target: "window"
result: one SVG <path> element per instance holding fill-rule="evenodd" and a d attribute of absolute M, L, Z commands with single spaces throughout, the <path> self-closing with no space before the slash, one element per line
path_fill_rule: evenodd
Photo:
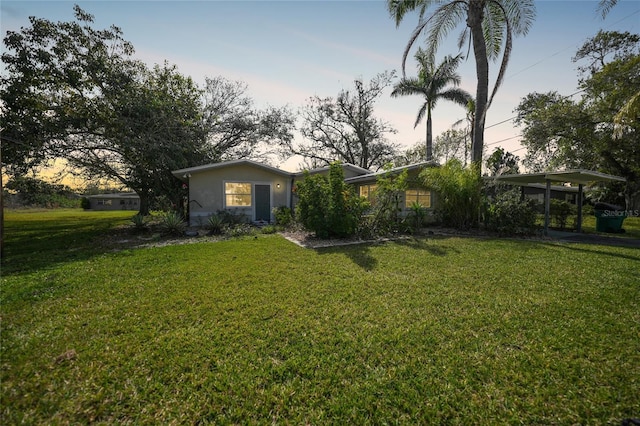
<path fill-rule="evenodd" d="M 226 207 L 250 207 L 252 200 L 252 187 L 251 183 L 241 182 L 225 182 L 225 203 Z"/>
<path fill-rule="evenodd" d="M 97 205 L 103 205 L 108 206 L 112 205 L 112 200 L 98 199 L 97 201 Z"/>
<path fill-rule="evenodd" d="M 424 208 L 431 208 L 431 192 L 423 189 L 408 189 L 405 193 L 405 207 L 408 208 L 415 202 L 417 202 Z"/>
<path fill-rule="evenodd" d="M 359 195 L 362 197 L 366 198 L 369 202 L 373 204 L 375 200 L 375 193 L 377 186 L 378 185 L 372 184 L 368 185 L 363 185 L 359 187 Z"/>

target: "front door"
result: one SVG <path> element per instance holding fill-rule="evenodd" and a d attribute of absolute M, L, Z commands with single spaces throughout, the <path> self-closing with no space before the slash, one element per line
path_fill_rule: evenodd
<path fill-rule="evenodd" d="M 270 200 L 271 196 L 270 191 L 271 188 L 270 185 L 263 185 L 255 184 L 255 221 L 263 221 L 270 222 L 271 218 L 271 205 Z"/>

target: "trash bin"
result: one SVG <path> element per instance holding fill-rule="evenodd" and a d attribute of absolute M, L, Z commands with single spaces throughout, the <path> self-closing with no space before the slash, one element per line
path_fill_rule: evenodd
<path fill-rule="evenodd" d="M 596 232 L 617 233 L 621 233 L 625 232 L 622 227 L 624 219 L 627 217 L 626 212 L 623 207 L 617 205 L 606 203 L 596 203 L 594 206 L 594 214 L 596 218 Z"/>

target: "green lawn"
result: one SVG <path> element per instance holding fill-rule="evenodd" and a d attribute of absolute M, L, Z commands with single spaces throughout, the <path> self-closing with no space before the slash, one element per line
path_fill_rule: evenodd
<path fill-rule="evenodd" d="M 112 227 L 126 222 L 131 213 L 89 213 L 78 211 L 6 214 L 6 258 L 2 265 L 1 424 L 121 423 L 150 424 L 617 424 L 624 418 L 640 416 L 640 250 L 628 248 L 529 241 L 465 238 L 432 238 L 315 250 L 302 249 L 276 234 L 219 242 L 114 251 L 112 246 L 102 244 Z"/>

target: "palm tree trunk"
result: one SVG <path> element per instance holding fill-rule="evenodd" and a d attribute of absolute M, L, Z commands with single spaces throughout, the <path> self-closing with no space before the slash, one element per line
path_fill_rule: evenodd
<path fill-rule="evenodd" d="M 429 105 L 427 108 L 427 113 L 426 136 L 426 161 L 431 161 L 433 157 L 432 126 L 432 122 L 431 109 Z"/>
<path fill-rule="evenodd" d="M 484 124 L 488 98 L 489 68 L 485 41 L 482 28 L 483 12 L 486 0 L 470 0 L 469 5 L 467 24 L 469 26 L 473 42 L 474 55 L 476 63 L 477 83 L 475 116 L 475 120 L 473 129 L 472 152 L 472 163 L 482 163 L 484 138 Z"/>

